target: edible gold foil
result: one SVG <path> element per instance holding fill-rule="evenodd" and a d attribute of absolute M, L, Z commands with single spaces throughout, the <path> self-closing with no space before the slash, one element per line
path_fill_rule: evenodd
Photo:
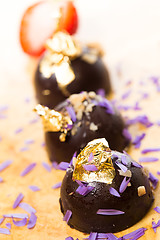
<path fill-rule="evenodd" d="M 72 125 L 72 122 L 69 116 L 68 115 L 66 116 L 54 110 L 51 110 L 47 107 L 42 106 L 42 105 L 39 104 L 35 107 L 34 112 L 35 110 L 42 119 L 44 128 L 44 131 L 51 132 L 61 132 L 60 139 L 60 141 L 64 142 L 67 134 L 68 129 L 68 125 Z"/>
<path fill-rule="evenodd" d="M 70 61 L 80 55 L 82 51 L 80 47 L 76 41 L 67 33 L 63 32 L 56 32 L 53 37 L 52 39 L 48 39 L 46 43 L 46 47 L 48 50 L 48 52 L 44 57 L 40 63 L 40 72 L 47 78 L 49 78 L 52 74 L 56 74 L 56 79 L 59 87 L 65 96 L 69 96 L 70 95 L 66 88 L 75 78 L 75 75 L 70 65 Z"/>
<path fill-rule="evenodd" d="M 73 173 L 73 180 L 78 180 L 90 183 L 94 181 L 101 182 L 109 184 L 111 184 L 115 176 L 115 169 L 114 169 L 111 157 L 112 154 L 107 142 L 104 137 L 103 139 L 97 139 L 90 142 L 87 145 L 81 152 L 78 156 L 76 161 L 75 166 Z M 95 165 L 97 167 L 98 171 L 86 171 L 83 166 L 84 165 L 91 165 L 91 164 Z M 91 161 L 87 161 L 91 153 L 93 154 L 93 158 Z"/>

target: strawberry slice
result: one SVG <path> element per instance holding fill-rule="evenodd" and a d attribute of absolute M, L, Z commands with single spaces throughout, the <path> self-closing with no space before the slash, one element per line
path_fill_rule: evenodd
<path fill-rule="evenodd" d="M 51 37 L 56 30 L 65 30 L 71 34 L 75 33 L 78 25 L 78 18 L 76 10 L 72 2 L 69 1 L 64 3 L 64 5 L 60 8 L 61 12 L 61 14 L 58 20 L 58 22 L 56 16 L 58 12 L 59 8 L 56 4 L 50 1 L 41 1 L 29 7 L 25 12 L 22 18 L 20 28 L 20 41 L 22 48 L 24 52 L 32 56 L 40 56 L 43 52 L 45 49 L 44 45 L 47 39 Z"/>
<path fill-rule="evenodd" d="M 76 9 L 74 5 L 73 6 L 73 2 L 69 1 L 65 3 L 64 6 L 61 7 L 61 16 L 59 20 L 58 29 L 59 30 L 65 30 L 70 34 L 72 35 L 73 34 L 77 31 L 78 25 L 78 17 Z"/>

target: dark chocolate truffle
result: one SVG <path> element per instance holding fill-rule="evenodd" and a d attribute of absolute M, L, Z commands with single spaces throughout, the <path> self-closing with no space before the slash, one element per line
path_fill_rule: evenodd
<path fill-rule="evenodd" d="M 40 104 L 53 108 L 58 104 L 63 101 L 73 93 L 79 93 L 82 91 L 96 91 L 102 88 L 106 94 L 110 93 L 111 89 L 109 74 L 107 69 L 102 60 L 100 52 L 96 48 L 90 47 L 81 47 L 72 39 L 70 35 L 60 32 L 59 32 L 54 35 L 53 39 L 48 41 L 46 47 L 47 45 L 48 50 L 42 58 L 39 63 L 35 74 L 35 78 L 34 82 L 36 94 L 37 99 Z"/>
<path fill-rule="evenodd" d="M 69 226 L 85 233 L 95 232 L 112 233 L 121 231 L 132 226 L 144 217 L 153 203 L 153 196 L 148 177 L 142 167 L 136 162 L 131 159 L 128 155 L 115 151 L 110 150 L 105 139 L 96 139 L 89 143 L 82 151 L 74 162 L 74 166 L 69 167 L 63 180 L 61 188 L 60 203 L 60 207 L 63 214 L 66 215 L 67 210 L 71 212 L 68 222 Z"/>
<path fill-rule="evenodd" d="M 58 162 L 64 161 L 70 162 L 71 159 L 74 153 L 75 152 L 79 153 L 82 148 L 90 141 L 96 138 L 106 138 L 110 145 L 113 150 L 123 151 L 125 147 L 129 144 L 129 140 L 124 133 L 126 130 L 124 121 L 119 112 L 113 106 L 110 101 L 105 98 L 95 94 L 94 92 L 83 92 L 79 94 L 74 94 L 55 108 L 57 114 L 63 115 L 57 120 L 57 116 L 54 115 L 54 110 L 50 110 L 46 107 L 43 107 L 39 104 L 36 109 L 39 114 L 44 119 L 45 134 L 46 148 L 49 155 L 50 160 Z M 65 117 L 65 120 L 61 117 Z M 55 126 L 57 129 L 56 131 Z"/>

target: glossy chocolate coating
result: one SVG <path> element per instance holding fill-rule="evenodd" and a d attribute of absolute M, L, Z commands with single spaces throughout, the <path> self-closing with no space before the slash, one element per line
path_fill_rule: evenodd
<path fill-rule="evenodd" d="M 128 170 L 132 171 L 132 176 L 130 182 L 131 186 L 127 187 L 125 191 L 121 193 L 121 197 L 117 197 L 110 194 L 109 189 L 111 187 L 115 188 L 118 192 L 121 183 L 124 178 L 124 176 L 119 175 L 119 167 L 115 164 L 116 158 L 112 157 L 113 164 L 116 171 L 116 175 L 113 180 L 112 184 L 108 184 L 99 182 L 93 182 L 88 185 L 94 186 L 93 190 L 85 196 L 79 194 L 75 191 L 79 186 L 77 182 L 72 180 L 73 169 L 72 167 L 68 169 L 62 183 L 61 189 L 60 202 L 60 207 L 63 214 L 65 214 L 67 210 L 72 210 L 72 215 L 68 223 L 70 227 L 74 228 L 82 232 L 88 233 L 93 232 L 103 232 L 107 233 L 112 232 L 112 233 L 121 231 L 132 226 L 144 217 L 153 203 L 153 196 L 148 178 L 144 172 L 143 168 L 138 168 L 128 164 Z M 119 210 L 125 212 L 125 214 L 108 216 L 102 215 L 98 215 L 97 212 L 100 209 L 114 209 Z M 137 188 L 140 186 L 145 186 L 146 194 L 140 197 L 139 198 Z M 128 156 L 127 158 L 133 161 Z"/>
<path fill-rule="evenodd" d="M 58 162 L 65 161 L 70 162 L 71 159 L 74 153 L 75 152 L 79 153 L 82 148 L 90 141 L 97 138 L 106 138 L 111 148 L 112 149 L 120 151 L 123 151 L 125 147 L 129 144 L 129 140 L 124 137 L 122 133 L 124 128 L 125 128 L 125 124 L 120 114 L 116 110 L 114 114 L 110 114 L 106 113 L 106 109 L 98 105 L 93 107 L 92 112 L 87 113 L 89 115 L 83 114 L 82 121 L 77 120 L 75 124 L 81 122 L 81 125 L 77 129 L 77 133 L 74 135 L 72 135 L 70 130 L 67 134 L 65 142 L 62 142 L 59 140 L 60 132 L 45 132 L 46 147 L 50 160 Z M 64 102 L 56 107 L 55 110 L 62 112 L 68 104 L 68 102 L 66 99 Z M 90 130 L 89 126 L 92 121 L 97 127 L 98 125 L 98 130 L 94 131 Z"/>
<path fill-rule="evenodd" d="M 111 88 L 110 79 L 108 71 L 101 58 L 102 57 L 97 57 L 96 63 L 92 64 L 91 64 L 84 60 L 80 56 L 71 61 L 71 68 L 73 69 L 75 76 L 75 80 L 68 85 L 67 89 L 70 94 L 76 93 L 80 93 L 82 91 L 95 91 L 95 92 L 99 89 L 103 88 L 107 94 L 111 92 Z M 35 75 L 34 83 L 36 95 L 38 102 L 39 103 L 50 108 L 54 107 L 67 98 L 68 97 L 64 95 L 61 90 L 58 86 L 56 79 L 55 74 L 52 74 L 51 77 L 47 78 L 40 72 L 40 65 L 38 65 Z M 47 90 L 51 90 L 49 95 L 43 95 L 43 91 L 47 89 Z M 85 48 L 84 52 L 90 52 L 89 48 Z"/>

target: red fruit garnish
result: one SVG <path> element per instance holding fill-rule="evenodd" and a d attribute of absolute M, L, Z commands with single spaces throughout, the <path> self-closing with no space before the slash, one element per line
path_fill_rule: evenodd
<path fill-rule="evenodd" d="M 70 35 L 71 33 L 71 35 L 75 33 L 78 27 L 78 17 L 77 12 L 75 7 L 71 1 L 67 1 L 69 2 L 65 2 L 64 6 L 62 6 L 61 11 L 61 16 L 59 20 L 58 29 L 59 30 L 66 30 Z"/>
<path fill-rule="evenodd" d="M 20 41 L 22 48 L 24 52 L 32 56 L 40 56 L 43 52 L 45 49 L 44 45 L 47 39 L 51 37 L 56 30 L 65 30 L 69 33 L 71 34 L 75 33 L 78 25 L 78 18 L 76 10 L 72 2 L 69 1 L 64 3 L 64 7 L 63 5 L 61 9 L 61 14 L 57 25 L 57 18 L 56 20 L 55 16 L 57 13 L 57 7 L 54 3 L 45 1 L 41 1 L 29 7 L 25 12 L 22 18 L 20 28 Z"/>

